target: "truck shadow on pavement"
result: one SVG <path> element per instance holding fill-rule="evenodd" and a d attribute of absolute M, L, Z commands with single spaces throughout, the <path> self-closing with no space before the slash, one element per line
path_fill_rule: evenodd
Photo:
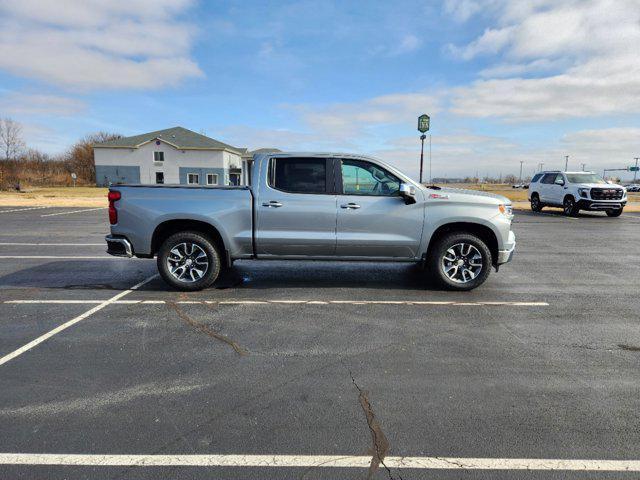
<path fill-rule="evenodd" d="M 268 290 L 272 289 L 311 288 L 329 289 L 342 288 L 359 288 L 393 290 L 437 290 L 430 281 L 428 273 L 415 264 L 352 262 L 284 261 L 239 261 L 225 271 L 210 289 L 251 289 Z M 67 260 L 49 262 L 28 268 L 16 269 L 0 277 L 0 289 L 19 288 L 77 290 L 108 290 L 119 291 L 126 290 L 142 279 L 157 273 L 155 262 L 142 260 L 132 262 L 116 261 Z M 139 291 L 175 291 L 158 278 L 143 286 Z"/>

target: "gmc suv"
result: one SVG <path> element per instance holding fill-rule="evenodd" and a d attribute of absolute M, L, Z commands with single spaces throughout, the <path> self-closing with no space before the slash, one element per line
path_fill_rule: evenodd
<path fill-rule="evenodd" d="M 577 172 L 546 171 L 535 174 L 531 182 L 528 196 L 531 203 L 531 209 L 535 212 L 541 211 L 544 206 L 562 207 L 566 216 L 576 216 L 580 210 L 599 211 L 604 210 L 609 217 L 619 217 L 627 201 L 626 189 L 620 185 L 610 184 L 596 173 L 583 171 Z"/>

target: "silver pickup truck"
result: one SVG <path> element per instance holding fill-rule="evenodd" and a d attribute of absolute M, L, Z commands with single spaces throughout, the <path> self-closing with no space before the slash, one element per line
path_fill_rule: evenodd
<path fill-rule="evenodd" d="M 421 264 L 442 287 L 457 290 L 471 290 L 486 281 L 491 269 L 511 260 L 515 245 L 515 236 L 511 230 L 512 208 L 508 198 L 475 191 L 422 186 L 394 168 L 376 159 L 363 156 L 339 154 L 278 153 L 256 155 L 250 165 L 250 186 L 218 187 L 175 185 L 112 185 L 109 192 L 109 213 L 112 233 L 106 237 L 108 253 L 118 256 L 149 258 L 156 256 L 158 269 L 163 279 L 176 289 L 190 291 L 206 288 L 216 280 L 223 268 L 230 267 L 236 259 L 320 260 L 413 262 Z"/>

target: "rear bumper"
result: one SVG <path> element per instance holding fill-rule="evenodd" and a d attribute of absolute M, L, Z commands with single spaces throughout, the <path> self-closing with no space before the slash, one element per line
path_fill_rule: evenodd
<path fill-rule="evenodd" d="M 622 200 L 617 201 L 615 200 L 590 200 L 582 199 L 577 202 L 577 207 L 582 210 L 600 211 L 605 210 L 613 209 L 615 210 L 619 209 L 624 208 L 627 202 L 626 197 Z"/>
<path fill-rule="evenodd" d="M 106 235 L 105 240 L 107 243 L 107 253 L 113 256 L 123 257 L 127 257 L 129 258 L 133 257 L 133 250 L 130 242 L 124 237 L 120 237 L 111 235 Z"/>
<path fill-rule="evenodd" d="M 515 238 L 515 234 L 510 230 L 508 238 L 508 242 L 504 245 L 504 249 L 498 251 L 498 257 L 496 263 L 498 265 L 510 262 L 513 256 L 515 249 L 516 243 Z"/>

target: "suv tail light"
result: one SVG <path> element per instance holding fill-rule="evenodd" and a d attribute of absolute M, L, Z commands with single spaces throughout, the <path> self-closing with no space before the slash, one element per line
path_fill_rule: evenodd
<path fill-rule="evenodd" d="M 109 220 L 111 225 L 115 225 L 118 221 L 118 217 L 114 202 L 121 198 L 121 193 L 118 191 L 109 191 L 108 196 L 109 206 L 108 211 L 109 209 Z"/>

